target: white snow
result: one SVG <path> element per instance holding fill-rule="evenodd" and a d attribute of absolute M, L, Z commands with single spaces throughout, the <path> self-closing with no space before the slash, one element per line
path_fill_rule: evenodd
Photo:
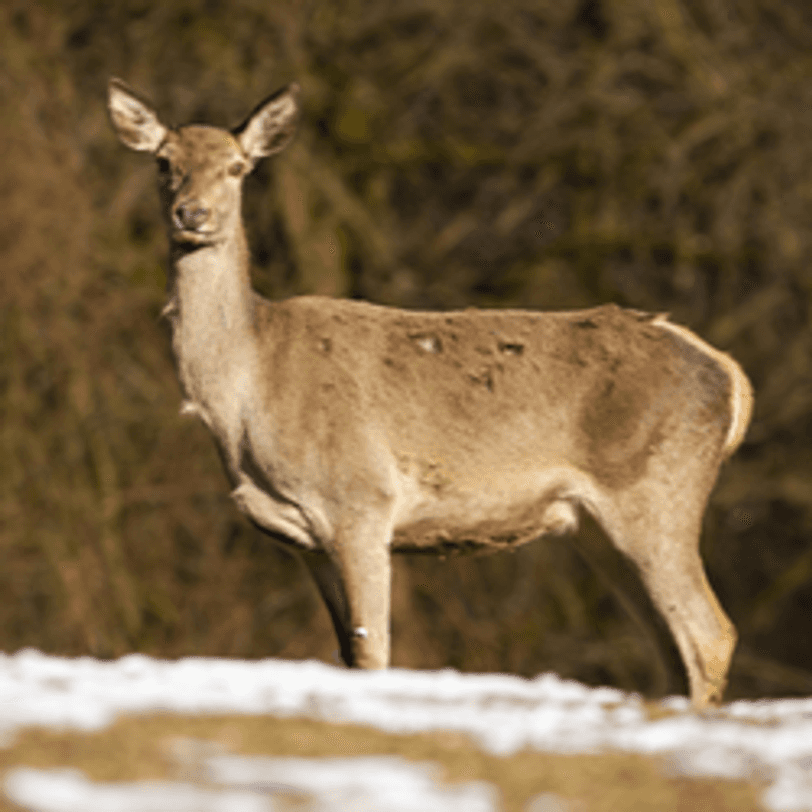
<path fill-rule="evenodd" d="M 455 731 L 471 735 L 485 751 L 506 755 L 525 747 L 560 753 L 623 751 L 665 756 L 674 774 L 736 778 L 759 777 L 770 783 L 761 801 L 771 810 L 812 810 L 812 700 L 739 701 L 701 714 L 693 712 L 684 698 L 673 697 L 662 702 L 669 715 L 649 722 L 640 697 L 612 689 L 588 687 L 547 674 L 532 680 L 503 675 L 466 675 L 448 670 L 436 672 L 406 671 L 354 672 L 315 662 L 255 661 L 191 658 L 170 662 L 133 655 L 111 662 L 51 657 L 28 649 L 13 655 L 0 655 L 0 730 L 10 742 L 16 728 L 27 725 L 94 730 L 109 724 L 119 713 L 173 712 L 293 715 L 368 725 L 390 732 Z M 412 809 L 380 794 L 389 786 L 399 786 L 398 796 L 416 799 L 416 809 L 497 809 L 488 785 L 463 785 L 463 801 L 435 781 L 427 767 L 381 757 L 372 771 L 363 759 L 292 761 L 248 759 L 216 754 L 205 761 L 209 776 L 217 776 L 210 800 L 204 803 L 193 793 L 205 791 L 192 785 L 176 784 L 178 804 L 160 809 L 274 809 L 272 798 L 252 795 L 254 806 L 229 806 L 246 785 L 224 777 L 248 770 L 252 786 L 282 776 L 308 794 L 323 786 L 319 809 L 344 808 L 328 799 L 342 797 L 339 777 L 371 775 L 382 779 L 366 781 L 365 797 L 379 799 L 368 808 L 400 812 Z M 17 770 L 8 773 L 5 790 L 21 806 L 34 810 L 149 810 L 150 785 L 94 785 L 74 772 Z M 54 805 L 56 797 L 82 797 L 80 804 Z M 124 800 L 92 799 L 114 791 Z M 357 778 L 350 781 L 352 792 L 360 792 Z M 316 776 L 315 784 L 303 782 L 306 775 Z"/>
<path fill-rule="evenodd" d="M 437 783 L 435 764 L 415 764 L 396 757 L 312 759 L 219 756 L 204 761 L 208 786 L 183 782 L 153 781 L 101 784 L 90 782 L 77 770 L 40 770 L 21 768 L 12 771 L 4 783 L 7 796 L 18 805 L 41 812 L 272 812 L 279 808 L 275 798 L 286 791 L 308 795 L 311 804 L 303 808 L 317 812 L 345 812 L 349 810 L 374 810 L 384 812 L 494 812 L 497 808 L 497 794 L 493 787 L 481 781 L 445 788 Z"/>

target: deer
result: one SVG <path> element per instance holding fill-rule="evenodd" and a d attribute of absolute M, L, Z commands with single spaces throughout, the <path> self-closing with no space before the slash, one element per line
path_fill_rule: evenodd
<path fill-rule="evenodd" d="M 574 533 L 586 513 L 633 566 L 672 635 L 685 668 L 692 703 L 697 709 L 721 702 L 738 633 L 710 587 L 699 551 L 702 518 L 721 466 L 743 441 L 751 415 L 754 393 L 738 362 L 666 316 L 608 305 L 555 313 L 508 308 L 426 312 L 384 306 L 364 301 L 304 295 L 271 302 L 251 287 L 249 250 L 242 215 L 242 182 L 260 160 L 282 151 L 293 139 L 300 113 L 300 88 L 293 82 L 262 101 L 244 123 L 231 131 L 208 125 L 165 126 L 147 101 L 117 77 L 108 84 L 108 108 L 113 129 L 125 146 L 156 157 L 161 203 L 169 240 L 166 316 L 171 326 L 171 346 L 183 398 L 181 412 L 198 416 L 214 436 L 237 509 L 264 533 L 301 556 L 331 616 L 343 661 L 349 668 L 384 669 L 390 664 L 390 601 L 392 552 L 504 551 L 533 540 Z"/>

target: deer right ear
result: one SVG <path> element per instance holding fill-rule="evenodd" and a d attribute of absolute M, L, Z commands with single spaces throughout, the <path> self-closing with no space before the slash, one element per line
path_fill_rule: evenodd
<path fill-rule="evenodd" d="M 113 126 L 120 140 L 131 149 L 139 151 L 155 152 L 164 140 L 167 129 L 158 119 L 156 114 L 145 102 L 141 101 L 124 82 L 116 78 L 111 78 L 108 85 L 108 108 Z"/>

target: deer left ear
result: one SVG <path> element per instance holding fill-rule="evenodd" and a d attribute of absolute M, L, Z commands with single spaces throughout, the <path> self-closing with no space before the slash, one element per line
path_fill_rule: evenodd
<path fill-rule="evenodd" d="M 298 83 L 293 83 L 261 103 L 249 117 L 246 122 L 233 132 L 245 154 L 255 162 L 262 158 L 275 154 L 285 148 L 293 138 L 298 120 L 300 108 L 298 99 L 300 91 Z"/>

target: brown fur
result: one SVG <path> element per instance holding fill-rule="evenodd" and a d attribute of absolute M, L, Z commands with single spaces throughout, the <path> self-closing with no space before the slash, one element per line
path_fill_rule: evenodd
<path fill-rule="evenodd" d="M 325 599 L 347 664 L 378 668 L 389 664 L 389 550 L 433 551 L 502 549 L 546 535 L 573 531 L 582 509 L 594 515 L 617 547 L 635 562 L 654 600 L 674 634 L 687 669 L 694 703 L 702 705 L 721 697 L 736 633 L 710 590 L 697 552 L 701 518 L 721 462 L 743 438 L 752 405 L 749 382 L 734 361 L 667 319 L 610 305 L 579 312 L 550 313 L 504 310 L 433 313 L 402 311 L 361 302 L 305 297 L 269 303 L 250 289 L 247 248 L 240 213 L 241 180 L 257 160 L 286 146 L 298 113 L 295 87 L 269 98 L 234 134 L 202 125 L 170 130 L 118 80 L 110 82 L 110 115 L 122 141 L 133 148 L 156 153 L 161 163 L 161 190 L 171 247 L 168 314 L 173 328 L 173 346 L 187 411 L 199 415 L 216 437 L 239 509 L 268 534 L 299 549 Z"/>

